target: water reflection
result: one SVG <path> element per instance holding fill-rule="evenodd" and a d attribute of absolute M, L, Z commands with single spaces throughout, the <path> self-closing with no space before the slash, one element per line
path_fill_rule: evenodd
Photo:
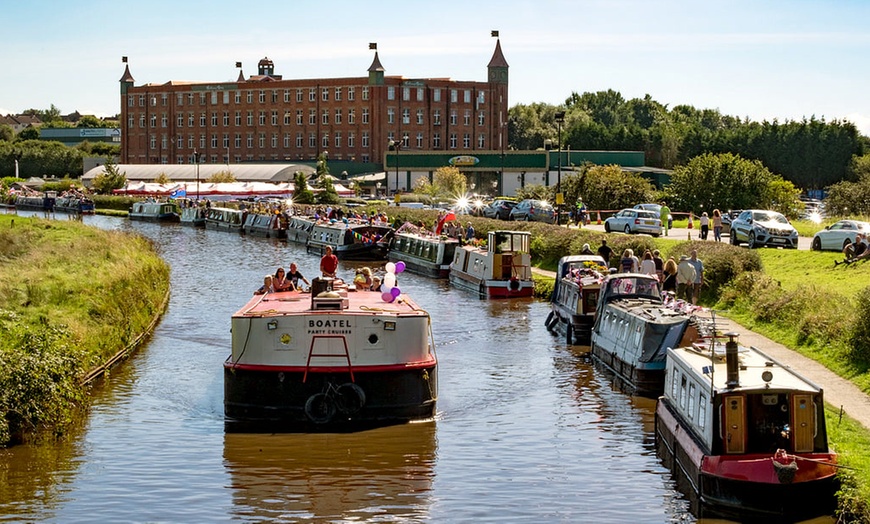
<path fill-rule="evenodd" d="M 275 434 L 271 435 L 227 433 L 224 437 L 224 466 L 229 474 L 233 500 L 232 513 L 240 519 L 338 521 L 350 520 L 388 522 L 423 521 L 429 513 L 436 455 L 435 422 L 428 422 L 377 429 L 356 434 Z"/>

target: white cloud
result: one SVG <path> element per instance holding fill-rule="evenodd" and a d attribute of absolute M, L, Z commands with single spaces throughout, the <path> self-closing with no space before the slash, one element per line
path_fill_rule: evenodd
<path fill-rule="evenodd" d="M 845 118 L 856 126 L 862 135 L 870 137 L 870 115 L 865 115 L 857 113 L 851 113 L 847 114 Z"/>

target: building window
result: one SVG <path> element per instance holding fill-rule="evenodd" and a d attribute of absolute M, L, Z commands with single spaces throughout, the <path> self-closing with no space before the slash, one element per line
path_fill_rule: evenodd
<path fill-rule="evenodd" d="M 141 128 L 145 128 L 145 122 L 146 124 L 145 116 L 143 113 L 139 118 L 139 127 Z"/>
<path fill-rule="evenodd" d="M 216 112 L 213 112 L 211 115 L 211 124 L 214 128 L 215 127 L 218 125 L 218 116 Z"/>
<path fill-rule="evenodd" d="M 199 127 L 205 127 L 206 125 L 206 115 L 205 113 L 201 113 L 200 115 L 199 122 Z"/>
<path fill-rule="evenodd" d="M 241 135 L 237 132 L 234 137 L 234 147 L 238 149 L 241 148 Z"/>
<path fill-rule="evenodd" d="M 206 99 L 207 94 L 203 92 L 199 94 L 199 105 L 206 105 L 207 97 Z"/>
<path fill-rule="evenodd" d="M 347 140 L 347 144 L 348 148 L 352 148 L 355 147 L 355 135 L 353 132 L 349 132 L 348 135 Z"/>
<path fill-rule="evenodd" d="M 164 133 L 162 136 L 161 134 L 161 149 L 167 149 L 168 145 L 168 142 L 167 137 Z"/>
<path fill-rule="evenodd" d="M 441 102 L 441 88 L 437 88 L 433 90 L 433 98 L 434 102 Z"/>
<path fill-rule="evenodd" d="M 247 133 L 246 138 L 246 146 L 249 150 L 253 148 L 253 134 L 251 133 Z"/>
<path fill-rule="evenodd" d="M 441 111 L 440 109 L 436 109 L 433 113 L 433 125 L 441 125 Z"/>
<path fill-rule="evenodd" d="M 258 100 L 261 104 L 266 102 L 265 93 L 265 91 L 264 90 L 260 90 L 258 95 Z"/>
<path fill-rule="evenodd" d="M 402 100 L 405 101 L 409 101 L 410 99 L 410 87 L 404 87 L 402 90 Z"/>
<path fill-rule="evenodd" d="M 301 88 L 297 88 L 296 91 L 296 102 L 303 102 L 303 89 Z"/>
<path fill-rule="evenodd" d="M 369 109 L 367 108 L 363 108 L 362 111 L 362 123 L 365 124 L 369 124 Z"/>
<path fill-rule="evenodd" d="M 329 147 L 329 136 L 328 134 L 324 134 L 322 138 L 322 143 L 321 147 L 324 149 L 328 149 Z"/>
<path fill-rule="evenodd" d="M 288 111 L 284 113 L 283 121 L 283 125 L 290 125 L 291 123 L 291 115 L 289 111 Z"/>
<path fill-rule="evenodd" d="M 195 139 L 193 134 L 189 134 L 191 135 L 188 135 L 188 149 L 193 149 L 194 147 L 194 141 Z"/>
<path fill-rule="evenodd" d="M 253 117 L 253 112 L 249 110 L 247 113 L 246 118 L 246 122 L 247 126 L 253 126 L 254 122 Z"/>
<path fill-rule="evenodd" d="M 485 124 L 485 113 L 484 111 L 480 111 L 478 115 L 478 126 L 484 126 Z"/>
<path fill-rule="evenodd" d="M 334 146 L 337 150 L 341 148 L 341 136 L 342 138 L 341 132 L 335 132 L 334 137 Z"/>
<path fill-rule="evenodd" d="M 179 106 L 183 106 L 184 93 L 177 93 L 177 105 Z"/>
<path fill-rule="evenodd" d="M 334 123 L 337 124 L 341 124 L 342 122 L 342 116 L 341 109 L 335 109 L 334 118 Z"/>
<path fill-rule="evenodd" d="M 469 110 L 465 110 L 464 113 L 464 117 L 463 122 L 465 126 L 471 125 L 470 124 L 471 120 L 471 111 Z"/>
<path fill-rule="evenodd" d="M 355 87 L 349 87 L 347 88 L 348 92 L 348 97 L 347 97 L 349 101 L 354 101 L 355 99 Z"/>
<path fill-rule="evenodd" d="M 369 99 L 369 90 L 368 86 L 363 86 L 362 89 L 362 100 L 364 101 L 368 101 Z"/>
<path fill-rule="evenodd" d="M 259 133 L 258 138 L 258 147 L 261 149 L 265 148 L 265 138 L 266 138 L 264 133 Z"/>
<path fill-rule="evenodd" d="M 311 102 L 315 102 L 316 100 L 316 88 L 312 87 L 310 88 L 309 89 L 309 101 Z"/>
<path fill-rule="evenodd" d="M 215 134 L 214 133 L 211 137 L 211 146 L 214 150 L 215 149 L 218 147 L 218 136 Z"/>
<path fill-rule="evenodd" d="M 316 148 L 316 137 L 315 133 L 310 133 L 309 136 L 309 148 L 313 149 Z"/>
<path fill-rule="evenodd" d="M 388 124 L 394 124 L 395 122 L 395 112 L 394 108 L 391 107 L 387 109 L 387 120 Z"/>
<path fill-rule="evenodd" d="M 278 115 L 277 111 L 273 110 L 271 113 L 271 125 L 275 126 L 278 125 Z"/>
<path fill-rule="evenodd" d="M 416 146 L 418 149 L 422 149 L 423 145 L 423 134 L 422 132 L 418 132 L 416 136 Z"/>
<path fill-rule="evenodd" d="M 421 126 L 424 122 L 424 113 L 423 109 L 417 109 L 416 114 L 416 123 Z"/>
<path fill-rule="evenodd" d="M 241 126 L 241 111 L 236 111 L 235 114 L 235 119 L 234 123 L 236 127 Z"/>
<path fill-rule="evenodd" d="M 478 92 L 478 105 L 483 105 L 485 102 L 485 91 L 482 91 L 482 90 Z"/>
<path fill-rule="evenodd" d="M 303 145 L 303 133 L 299 132 L 296 137 L 296 146 L 298 149 L 302 149 Z"/>
<path fill-rule="evenodd" d="M 355 124 L 355 110 L 354 108 L 350 108 L 349 110 L 348 108 L 348 124 L 352 125 Z"/>
<path fill-rule="evenodd" d="M 396 97 L 395 88 L 394 86 L 388 86 L 387 91 L 387 99 L 390 100 L 395 100 Z"/>
<path fill-rule="evenodd" d="M 228 125 L 229 127 L 229 113 L 226 111 L 224 111 L 223 114 L 223 126 L 227 127 Z"/>
<path fill-rule="evenodd" d="M 131 95 L 129 96 L 128 97 L 128 107 L 135 107 L 135 97 Z"/>
<path fill-rule="evenodd" d="M 471 147 L 471 139 L 470 134 L 466 133 L 464 134 L 463 135 L 463 148 L 466 149 L 470 149 Z"/>
<path fill-rule="evenodd" d="M 309 125 L 316 125 L 316 109 L 310 107 L 309 112 Z"/>
<path fill-rule="evenodd" d="M 271 102 L 274 104 L 278 102 L 278 98 L 279 98 L 277 90 L 273 90 L 272 92 L 271 90 Z"/>
<path fill-rule="evenodd" d="M 485 147 L 485 134 L 481 133 L 478 138 L 478 143 L 477 148 L 480 149 L 484 149 Z"/>
<path fill-rule="evenodd" d="M 450 149 L 456 149 L 457 147 L 457 136 L 455 133 L 451 133 L 449 141 L 450 141 L 450 146 L 449 144 Z"/>
<path fill-rule="evenodd" d="M 450 125 L 456 126 L 457 122 L 457 114 L 456 110 L 451 110 L 450 115 Z"/>
<path fill-rule="evenodd" d="M 322 101 L 327 101 L 329 100 L 328 95 L 329 97 L 329 88 L 325 87 L 323 88 L 322 89 Z"/>
<path fill-rule="evenodd" d="M 277 148 L 278 144 L 278 137 L 277 133 L 273 133 L 271 136 L 271 146 L 273 149 Z"/>
<path fill-rule="evenodd" d="M 229 135 L 225 133 L 222 138 L 222 143 L 224 148 L 228 148 L 230 144 L 230 142 Z"/>
<path fill-rule="evenodd" d="M 402 113 L 402 120 L 403 124 L 410 124 L 410 109 L 408 108 L 403 108 Z"/>
<path fill-rule="evenodd" d="M 200 143 L 199 147 L 202 149 L 205 149 L 206 147 L 206 136 L 205 134 L 201 134 L 199 138 L 199 143 Z"/>
<path fill-rule="evenodd" d="M 440 133 L 433 133 L 433 149 L 440 149 L 441 147 L 441 140 Z"/>
<path fill-rule="evenodd" d="M 195 123 L 195 115 L 193 112 L 189 112 L 188 115 L 188 127 L 194 127 Z"/>
<path fill-rule="evenodd" d="M 329 123 L 329 110 L 327 109 L 323 109 L 322 112 L 322 118 L 321 120 L 323 125 L 328 125 Z"/>
<path fill-rule="evenodd" d="M 128 117 L 128 128 L 133 128 L 135 125 L 135 115 L 131 114 L 129 114 Z"/>
<path fill-rule="evenodd" d="M 463 93 L 463 99 L 464 103 L 471 103 L 471 90 L 466 89 Z"/>
<path fill-rule="evenodd" d="M 457 103 L 458 101 L 458 91 L 455 89 L 451 89 L 450 92 L 450 102 L 453 103 Z"/>
<path fill-rule="evenodd" d="M 361 139 L 362 143 L 362 147 L 365 148 L 369 147 L 369 134 L 367 131 L 363 131 Z"/>
<path fill-rule="evenodd" d="M 157 125 L 157 119 L 156 115 L 152 114 L 150 120 L 150 127 L 156 127 Z"/>
<path fill-rule="evenodd" d="M 266 123 L 266 115 L 265 111 L 259 111 L 258 116 L 258 124 L 263 127 Z"/>
<path fill-rule="evenodd" d="M 241 103 L 241 92 L 242 91 L 236 90 L 234 92 L 234 103 L 237 105 Z"/>
<path fill-rule="evenodd" d="M 424 92 L 425 94 L 424 88 L 420 87 L 419 89 L 418 87 L 416 91 L 417 95 L 417 101 L 420 102 L 424 101 Z"/>
<path fill-rule="evenodd" d="M 145 105 L 145 95 L 139 95 L 139 107 L 144 107 Z"/>
<path fill-rule="evenodd" d="M 370 161 L 370 156 L 367 154 L 363 154 L 361 158 L 361 161 L 364 163 L 369 163 Z"/>
<path fill-rule="evenodd" d="M 289 149 L 291 145 L 291 137 L 290 133 L 285 133 L 283 140 L 283 146 L 285 149 Z"/>
<path fill-rule="evenodd" d="M 303 110 L 301 109 L 297 109 L 296 112 L 296 124 L 301 126 L 302 124 L 303 126 Z"/>
<path fill-rule="evenodd" d="M 341 101 L 342 97 L 342 89 L 341 87 L 337 87 L 335 88 L 334 99 L 336 101 Z"/>
<path fill-rule="evenodd" d="M 183 127 L 184 115 L 183 113 L 179 113 L 177 116 L 177 121 L 176 126 L 179 127 Z"/>
<path fill-rule="evenodd" d="M 152 135 L 150 138 L 149 142 L 150 149 L 155 150 L 153 149 L 157 149 L 156 144 L 156 137 Z"/>
<path fill-rule="evenodd" d="M 251 104 L 253 101 L 253 92 L 249 90 L 247 91 L 246 92 L 246 102 L 247 104 Z"/>

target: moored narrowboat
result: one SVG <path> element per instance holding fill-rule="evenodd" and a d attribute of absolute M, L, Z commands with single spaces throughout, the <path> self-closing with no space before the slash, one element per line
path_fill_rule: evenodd
<path fill-rule="evenodd" d="M 437 235 L 424 231 L 410 224 L 405 224 L 397 231 L 388 255 L 390 262 L 403 261 L 407 271 L 434 278 L 448 278 L 450 265 L 453 259 L 456 248 L 460 245 L 459 240 L 442 235 Z"/>
<path fill-rule="evenodd" d="M 205 224 L 206 229 L 222 231 L 227 231 L 233 233 L 242 233 L 246 215 L 245 211 L 233 208 L 217 207 L 211 207 L 206 209 Z"/>
<path fill-rule="evenodd" d="M 315 222 L 311 230 L 307 244 L 307 251 L 323 255 L 327 246 L 331 246 L 336 257 L 342 260 L 369 261 L 386 261 L 395 230 L 390 225 L 353 220 L 347 221 L 332 220 L 327 221 L 323 220 Z"/>
<path fill-rule="evenodd" d="M 534 282 L 532 278 L 530 252 L 530 233 L 522 231 L 489 231 L 486 246 L 482 247 L 467 245 L 455 249 L 453 261 L 450 266 L 449 282 L 457 287 L 478 293 L 484 298 L 501 298 L 532 297 L 534 292 Z"/>
<path fill-rule="evenodd" d="M 307 245 L 312 230 L 316 221 L 314 217 L 295 215 L 290 218 L 285 234 L 285 238 L 290 242 L 291 242 L 303 245 Z"/>
<path fill-rule="evenodd" d="M 206 208 L 196 205 L 197 206 L 183 207 L 181 210 L 180 220 L 181 224 L 194 227 L 205 227 L 206 217 L 205 219 Z"/>
<path fill-rule="evenodd" d="M 179 218 L 178 208 L 176 204 L 172 202 L 160 202 L 144 201 L 142 202 L 136 202 L 131 206 L 128 217 L 132 220 L 178 222 Z"/>
<path fill-rule="evenodd" d="M 403 294 L 386 306 L 380 292 L 348 290 L 339 280 L 313 279 L 311 293 L 293 291 L 256 295 L 232 317 L 232 352 L 224 364 L 225 413 L 230 426 L 266 424 L 269 430 L 304 431 L 351 430 L 434 418 L 437 397 L 437 362 L 427 312 Z"/>
<path fill-rule="evenodd" d="M 668 348 L 688 345 L 709 334 L 704 324 L 692 315 L 665 303 L 660 290 L 660 284 L 655 276 L 636 273 L 621 273 L 607 276 L 602 283 L 591 336 L 592 357 L 614 374 L 627 392 L 656 399 L 663 391 L 666 352 Z M 699 331 L 699 326 L 704 327 L 703 332 Z"/>
<path fill-rule="evenodd" d="M 286 238 L 286 234 L 288 223 L 286 215 L 279 213 L 248 213 L 245 219 L 243 226 L 244 232 L 249 235 L 271 238 Z"/>
<path fill-rule="evenodd" d="M 62 212 L 82 214 L 95 214 L 95 205 L 93 200 L 85 195 L 77 194 L 64 194 L 57 198 L 55 202 L 55 210 Z"/>
<path fill-rule="evenodd" d="M 720 517 L 745 522 L 792 522 L 833 514 L 835 507 L 837 456 L 828 446 L 822 389 L 754 347 L 741 347 L 735 340 L 736 334 L 728 334 L 730 339 L 724 344 L 712 341 L 668 350 L 665 389 L 657 404 L 655 425 L 657 454 L 674 474 L 677 486 L 687 494 L 697 517 Z"/>
<path fill-rule="evenodd" d="M 560 258 L 557 268 L 557 273 L 551 298 L 551 312 L 548 316 L 545 324 L 548 329 L 564 333 L 568 344 L 589 344 L 602 281 L 608 273 L 608 264 L 600 255 L 572 255 Z"/>

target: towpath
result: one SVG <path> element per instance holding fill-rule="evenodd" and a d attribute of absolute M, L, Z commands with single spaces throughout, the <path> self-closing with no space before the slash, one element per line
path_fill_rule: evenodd
<path fill-rule="evenodd" d="M 757 333 L 718 313 L 716 317 L 717 331 L 724 333 L 735 332 L 739 334 L 739 343 L 744 346 L 754 346 L 813 382 L 823 388 L 826 402 L 837 408 L 841 409 L 848 415 L 862 424 L 866 429 L 870 431 L 870 396 L 862 392 L 854 383 L 837 375 L 821 364 Z M 533 273 L 555 278 L 554 272 L 533 268 Z M 708 309 L 700 315 L 709 318 L 712 314 Z"/>

